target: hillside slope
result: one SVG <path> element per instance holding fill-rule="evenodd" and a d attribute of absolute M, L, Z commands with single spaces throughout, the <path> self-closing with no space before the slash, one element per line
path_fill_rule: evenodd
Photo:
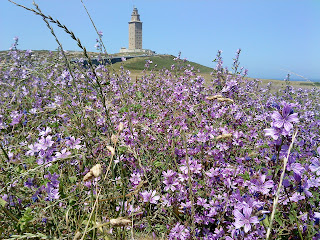
<path fill-rule="evenodd" d="M 138 57 L 126 60 L 126 61 L 119 63 L 114 64 L 115 69 L 116 68 L 122 64 L 125 69 L 132 70 L 144 70 L 145 68 L 146 61 L 149 60 L 153 62 L 150 64 L 150 68 L 154 68 L 160 70 L 164 68 L 168 69 L 172 69 L 171 68 L 172 65 L 179 66 L 179 65 L 186 66 L 189 64 L 194 67 L 195 70 L 199 70 L 202 73 L 210 73 L 214 70 L 213 69 L 193 62 L 180 60 L 182 61 L 178 61 L 172 60 L 176 57 L 172 55 L 155 55 L 157 56 Z"/>

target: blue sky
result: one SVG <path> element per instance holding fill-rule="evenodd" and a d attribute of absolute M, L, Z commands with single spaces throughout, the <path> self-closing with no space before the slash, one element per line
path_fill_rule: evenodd
<path fill-rule="evenodd" d="M 134 4 L 138 9 L 143 25 L 143 48 L 150 49 L 162 54 L 171 54 L 176 55 L 181 51 L 184 58 L 211 67 L 216 65 L 212 62 L 218 50 L 222 50 L 225 65 L 230 67 L 237 49 L 241 47 L 240 64 L 249 70 L 249 76 L 261 78 L 285 79 L 288 70 L 312 80 L 320 80 L 320 0 L 314 0 L 180 0 L 83 0 L 98 29 L 104 32 L 103 39 L 109 53 L 117 53 L 121 47 L 128 47 L 128 24 Z M 15 36 L 19 36 L 19 48 L 36 50 L 47 49 L 53 50 L 57 48 L 57 44 L 41 18 L 5 0 L 0 0 L 0 50 L 9 50 Z M 96 35 L 83 7 L 80 0 L 36 0 L 42 11 L 63 23 L 78 36 L 89 51 L 94 51 Z M 55 28 L 57 35 L 66 50 L 78 50 L 76 43 L 72 40 L 62 30 Z M 16 2 L 32 7 L 32 0 L 16 0 Z M 293 75 L 291 79 L 302 79 Z"/>

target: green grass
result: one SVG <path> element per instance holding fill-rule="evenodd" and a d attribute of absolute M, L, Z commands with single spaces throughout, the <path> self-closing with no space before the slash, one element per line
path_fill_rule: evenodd
<path fill-rule="evenodd" d="M 313 83 L 307 82 L 302 82 L 304 83 L 300 83 L 300 85 L 311 86 L 315 85 L 316 86 L 320 86 L 320 82 L 311 82 Z"/>
<path fill-rule="evenodd" d="M 141 70 L 141 71 L 145 69 L 145 66 L 146 60 L 151 60 L 153 64 L 150 64 L 150 68 L 156 67 L 154 66 L 157 65 L 156 69 L 160 70 L 164 68 L 169 69 L 170 69 L 172 65 L 178 66 L 180 64 L 184 66 L 188 65 L 189 64 L 194 67 L 195 71 L 199 69 L 201 73 L 210 73 L 214 70 L 213 69 L 193 62 L 187 61 L 179 63 L 179 62 L 172 60 L 176 57 L 172 55 L 158 55 L 156 56 L 140 57 L 129 59 L 127 61 L 119 63 L 113 64 L 116 69 L 121 63 L 125 69 L 132 70 Z"/>

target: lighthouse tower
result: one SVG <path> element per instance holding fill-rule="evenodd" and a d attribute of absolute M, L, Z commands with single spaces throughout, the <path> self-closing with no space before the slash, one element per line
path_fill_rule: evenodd
<path fill-rule="evenodd" d="M 138 14 L 138 10 L 135 6 L 131 15 L 131 20 L 129 23 L 129 44 L 128 49 L 125 47 L 121 47 L 120 52 L 121 53 L 127 54 L 132 53 L 142 53 L 150 55 L 154 55 L 155 53 L 156 52 L 149 49 L 142 49 L 142 23 L 140 20 L 140 15 Z"/>
<path fill-rule="evenodd" d="M 130 52 L 130 50 L 137 51 L 142 50 L 142 23 L 140 20 L 140 15 L 138 14 L 138 10 L 135 6 L 131 15 L 131 20 L 129 23 L 129 46 L 128 48 Z"/>

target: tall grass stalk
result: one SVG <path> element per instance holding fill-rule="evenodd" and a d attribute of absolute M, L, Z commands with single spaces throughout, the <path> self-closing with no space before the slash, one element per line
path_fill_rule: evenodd
<path fill-rule="evenodd" d="M 23 5 L 17 3 L 12 0 L 7 0 L 10 2 L 16 5 L 34 13 L 40 16 L 44 19 L 43 20 L 47 19 L 51 22 L 57 25 L 58 27 L 63 29 L 72 39 L 76 41 L 78 46 L 82 49 L 84 56 L 88 59 L 88 63 L 96 82 L 98 86 L 98 90 L 100 94 L 101 100 L 104 107 L 104 108 L 108 122 L 109 128 L 112 129 L 111 126 L 111 122 L 110 118 L 109 111 L 106 105 L 106 98 L 104 93 L 102 87 L 99 77 L 97 75 L 91 59 L 87 52 L 86 48 L 83 46 L 79 38 L 77 38 L 73 32 L 68 29 L 65 25 L 61 24 L 59 20 L 54 20 L 50 15 L 46 15 L 41 12 L 42 11 L 37 11 L 34 9 L 29 8 Z M 38 5 L 33 1 L 33 4 L 39 9 Z"/>
<path fill-rule="evenodd" d="M 268 230 L 267 228 L 266 240 L 269 240 L 272 228 L 276 210 L 279 199 L 280 193 L 282 187 L 283 179 L 285 174 L 288 161 L 290 153 L 294 143 L 296 137 L 298 132 L 298 128 L 293 135 L 291 143 L 289 147 L 287 155 L 283 162 L 283 167 L 279 182 L 277 191 L 273 203 L 273 209 L 271 215 Z"/>

